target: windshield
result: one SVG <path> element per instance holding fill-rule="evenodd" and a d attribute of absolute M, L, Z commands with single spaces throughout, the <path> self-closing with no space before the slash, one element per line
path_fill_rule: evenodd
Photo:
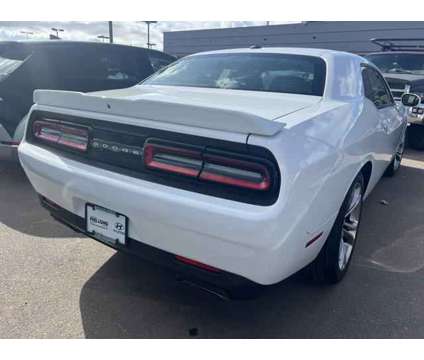
<path fill-rule="evenodd" d="M 424 54 L 393 53 L 388 53 L 386 54 L 375 54 L 366 56 L 366 58 L 372 62 L 384 73 L 400 73 L 407 74 L 424 75 Z"/>
<path fill-rule="evenodd" d="M 199 55 L 185 58 L 174 63 L 145 80 L 142 84 L 149 85 L 162 85 L 244 90 L 302 94 L 322 96 L 325 82 L 325 64 L 322 59 L 309 56 L 278 54 L 265 54 L 236 53 L 232 54 L 221 54 Z"/>
<path fill-rule="evenodd" d="M 24 60 L 9 59 L 0 56 L 0 81 L 1 81 L 14 71 L 22 64 Z"/>

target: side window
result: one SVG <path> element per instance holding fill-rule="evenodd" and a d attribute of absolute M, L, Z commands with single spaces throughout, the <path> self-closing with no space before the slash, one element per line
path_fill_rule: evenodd
<path fill-rule="evenodd" d="M 372 68 L 368 67 L 364 67 L 362 71 L 362 75 L 363 79 L 365 97 L 374 103 L 377 108 L 382 108 L 393 105 L 394 101 L 392 96 L 384 80 L 380 74 Z"/>
<path fill-rule="evenodd" d="M 148 54 L 151 64 L 151 65 L 154 71 L 155 72 L 168 65 L 174 61 L 174 59 L 170 57 L 161 56 L 160 54 L 154 53 L 153 52 Z"/>
<path fill-rule="evenodd" d="M 113 81 L 117 81 L 124 80 L 136 82 L 138 80 L 136 62 L 133 58 L 122 51 L 117 51 L 113 48 L 107 49 L 100 49 L 86 47 L 82 48 L 76 48 L 74 52 L 67 49 L 61 49 L 55 53 L 54 60 L 56 64 L 55 71 L 62 77 L 76 79 L 90 79 L 94 81 L 104 81 L 108 80 Z"/>
<path fill-rule="evenodd" d="M 111 52 L 109 53 L 106 52 L 99 57 L 99 65 L 103 73 L 107 80 L 124 80 L 137 81 L 137 70 L 135 61 L 129 56 L 125 57 L 124 54 L 118 53 L 119 52 L 113 53 Z"/>
<path fill-rule="evenodd" d="M 140 74 L 139 66 L 140 62 L 134 57 L 137 53 L 131 49 L 122 49 L 107 45 L 103 47 L 89 44 L 86 46 L 79 46 L 60 48 L 49 54 L 49 60 L 53 63 L 50 67 L 50 73 L 54 80 L 54 89 L 88 92 L 129 87 L 134 85 L 153 72 L 146 58 L 143 62 L 149 67 L 150 71 L 146 71 L 147 74 Z"/>

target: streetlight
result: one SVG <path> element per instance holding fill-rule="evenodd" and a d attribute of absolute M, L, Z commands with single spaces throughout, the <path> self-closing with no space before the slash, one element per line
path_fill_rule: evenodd
<path fill-rule="evenodd" d="M 109 36 L 100 35 L 96 37 L 103 40 L 102 41 L 103 43 L 106 39 L 110 39 L 110 37 Z"/>
<path fill-rule="evenodd" d="M 33 35 L 35 33 L 28 31 L 21 31 L 19 32 L 26 35 L 26 39 L 30 38 L 29 37 L 29 35 Z"/>
<path fill-rule="evenodd" d="M 150 42 L 150 24 L 155 24 L 158 22 L 156 21 L 144 21 L 147 25 L 147 46 L 150 50 L 151 47 L 157 45 L 155 44 Z"/>
<path fill-rule="evenodd" d="M 60 39 L 59 34 L 59 32 L 64 32 L 64 29 L 60 28 L 54 28 L 54 27 L 50 29 L 55 32 L 56 32 L 56 35 L 50 35 L 50 38 L 53 39 L 58 39 L 56 40 Z"/>

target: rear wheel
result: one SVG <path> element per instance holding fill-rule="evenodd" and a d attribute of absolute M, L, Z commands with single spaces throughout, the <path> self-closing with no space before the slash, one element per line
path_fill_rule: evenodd
<path fill-rule="evenodd" d="M 404 151 L 405 147 L 405 140 L 404 138 L 400 144 L 399 144 L 393 159 L 388 167 L 385 172 L 386 177 L 387 176 L 393 176 L 399 170 L 403 156 Z"/>
<path fill-rule="evenodd" d="M 318 282 L 330 283 L 336 283 L 342 280 L 348 269 L 356 243 L 357 235 L 361 218 L 364 189 L 364 179 L 361 172 L 355 179 L 350 188 L 343 203 L 335 222 L 326 242 L 315 261 L 310 265 L 310 269 L 313 279 Z"/>
<path fill-rule="evenodd" d="M 408 145 L 412 148 L 418 150 L 424 150 L 424 127 L 423 125 L 415 124 L 411 124 L 408 128 L 407 130 L 408 134 Z"/>

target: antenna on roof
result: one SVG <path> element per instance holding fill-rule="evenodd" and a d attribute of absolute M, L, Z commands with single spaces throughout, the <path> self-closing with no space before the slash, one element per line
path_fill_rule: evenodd
<path fill-rule="evenodd" d="M 248 48 L 253 49 L 258 49 L 263 48 L 259 45 L 255 44 L 253 45 L 252 45 Z"/>

